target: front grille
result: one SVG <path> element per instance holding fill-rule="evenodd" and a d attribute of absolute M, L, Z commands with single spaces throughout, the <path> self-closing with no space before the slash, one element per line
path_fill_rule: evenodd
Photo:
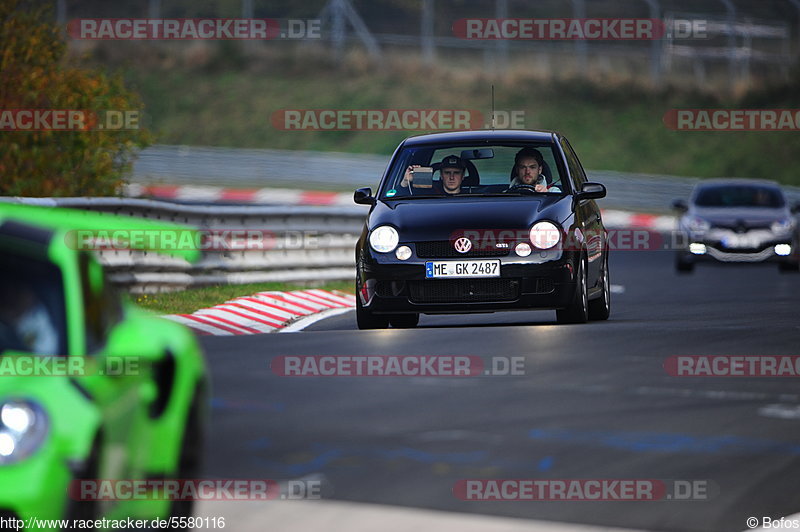
<path fill-rule="evenodd" d="M 456 251 L 452 242 L 448 241 L 426 241 L 416 243 L 416 249 L 417 257 L 422 258 L 470 258 L 501 257 L 506 256 L 510 253 L 510 248 L 503 248 L 485 247 L 481 250 L 474 247 L 468 253 L 460 253 Z"/>
<path fill-rule="evenodd" d="M 454 279 L 448 280 L 408 281 L 410 301 L 414 303 L 459 303 L 482 302 L 512 301 L 518 299 L 520 291 L 520 282 L 515 279 Z"/>

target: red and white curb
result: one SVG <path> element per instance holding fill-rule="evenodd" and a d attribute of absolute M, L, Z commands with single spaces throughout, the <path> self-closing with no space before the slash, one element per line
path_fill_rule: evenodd
<path fill-rule="evenodd" d="M 343 292 L 310 289 L 287 292 L 268 291 L 234 299 L 213 307 L 199 310 L 191 314 L 166 315 L 164 318 L 186 325 L 199 334 L 221 336 L 297 331 L 321 319 L 353 310 L 355 303 L 355 296 Z"/>
<path fill-rule="evenodd" d="M 188 185 L 184 186 L 172 185 L 155 185 L 129 184 L 124 187 L 124 194 L 129 197 L 144 197 L 169 200 L 210 203 L 229 202 L 247 204 L 311 205 L 322 206 L 353 206 L 353 194 L 336 192 L 279 188 L 268 188 L 246 189 Z"/>
<path fill-rule="evenodd" d="M 677 226 L 677 221 L 674 216 L 666 215 L 659 215 L 640 213 L 611 209 L 602 209 L 601 214 L 604 226 L 608 229 L 646 229 L 667 232 L 674 230 Z"/>

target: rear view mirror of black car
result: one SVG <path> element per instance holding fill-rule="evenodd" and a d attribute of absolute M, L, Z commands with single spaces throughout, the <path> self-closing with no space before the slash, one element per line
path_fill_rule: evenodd
<path fill-rule="evenodd" d="M 376 199 L 372 195 L 371 188 L 366 187 L 357 189 L 354 193 L 354 202 L 357 204 L 369 205 L 373 205 L 376 203 Z"/>
<path fill-rule="evenodd" d="M 433 167 L 418 167 L 413 169 L 411 173 L 413 177 L 412 183 L 415 188 L 432 188 L 433 174 Z"/>
<path fill-rule="evenodd" d="M 606 190 L 605 186 L 599 183 L 587 182 L 581 187 L 581 191 L 577 195 L 580 200 L 593 199 L 598 199 L 602 198 L 606 196 Z"/>
<path fill-rule="evenodd" d="M 494 152 L 492 148 L 483 148 L 485 149 L 480 149 L 462 150 L 461 155 L 461 159 L 464 160 L 489 159 L 494 158 Z"/>
<path fill-rule="evenodd" d="M 688 210 L 688 206 L 686 202 L 681 199 L 677 199 L 672 202 L 672 208 L 675 210 L 679 211 L 684 212 Z"/>

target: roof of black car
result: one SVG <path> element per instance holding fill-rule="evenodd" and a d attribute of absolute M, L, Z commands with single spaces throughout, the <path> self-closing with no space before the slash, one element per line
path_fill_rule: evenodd
<path fill-rule="evenodd" d="M 409 146 L 428 144 L 460 142 L 484 142 L 491 143 L 509 141 L 552 142 L 554 131 L 540 130 L 490 130 L 478 130 L 456 131 L 438 133 L 426 134 L 410 137 L 404 141 L 404 145 Z"/>

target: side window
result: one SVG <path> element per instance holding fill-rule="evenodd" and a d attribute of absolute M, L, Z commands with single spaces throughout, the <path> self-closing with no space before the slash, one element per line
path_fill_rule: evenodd
<path fill-rule="evenodd" d="M 561 145 L 565 154 L 570 174 L 575 185 L 575 189 L 578 191 L 587 180 L 586 176 L 578 159 L 567 140 L 563 138 L 561 140 Z"/>
<path fill-rule="evenodd" d="M 63 280 L 60 269 L 48 261 L 34 256 L 19 253 L 15 250 L 4 247 L 0 250 L 0 353 L 10 350 L 41 355 L 67 355 L 66 326 Z"/>
<path fill-rule="evenodd" d="M 78 263 L 82 289 L 84 312 L 86 347 L 86 352 L 90 354 L 95 353 L 104 346 L 110 329 L 121 320 L 121 308 L 118 295 L 105 278 L 99 264 L 91 262 L 88 253 L 80 253 Z"/>

